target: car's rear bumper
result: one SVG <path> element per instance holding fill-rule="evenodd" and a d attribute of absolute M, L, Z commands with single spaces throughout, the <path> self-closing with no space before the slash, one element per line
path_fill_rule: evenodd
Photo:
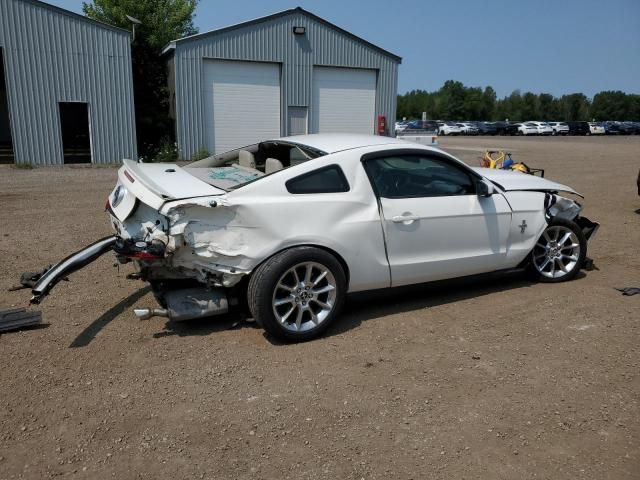
<path fill-rule="evenodd" d="M 68 275 L 82 268 L 91 263 L 105 253 L 112 250 L 117 240 L 117 236 L 110 236 L 101 239 L 93 243 L 73 254 L 67 257 L 47 270 L 40 278 L 33 288 L 32 293 L 31 303 L 38 304 L 50 291 L 57 283 Z"/>

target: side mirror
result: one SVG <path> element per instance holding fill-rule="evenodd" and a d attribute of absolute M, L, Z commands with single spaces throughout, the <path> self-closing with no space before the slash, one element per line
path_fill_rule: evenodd
<path fill-rule="evenodd" d="M 477 192 L 478 196 L 484 197 L 488 197 L 494 194 L 495 193 L 495 189 L 493 185 L 486 180 L 482 180 L 478 181 L 477 186 Z"/>

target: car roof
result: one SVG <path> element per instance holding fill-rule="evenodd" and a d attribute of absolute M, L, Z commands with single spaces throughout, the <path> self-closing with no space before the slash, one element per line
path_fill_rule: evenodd
<path fill-rule="evenodd" d="M 351 149 L 380 145 L 387 145 L 391 144 L 406 145 L 417 147 L 416 143 L 385 136 L 358 134 L 336 133 L 323 133 L 319 134 L 313 134 L 284 137 L 270 141 L 284 141 L 310 147 L 317 150 L 320 150 L 329 154 Z"/>

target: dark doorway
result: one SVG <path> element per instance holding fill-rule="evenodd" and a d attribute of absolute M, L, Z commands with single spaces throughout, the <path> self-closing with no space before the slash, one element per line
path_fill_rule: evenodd
<path fill-rule="evenodd" d="M 14 156 L 9 115 L 8 100 L 5 76 L 3 49 L 0 47 L 0 164 L 10 164 L 14 163 Z"/>
<path fill-rule="evenodd" d="M 89 119 L 88 104 L 83 102 L 60 102 L 59 106 L 64 160 L 64 164 L 68 164 L 91 163 L 91 149 Z"/>

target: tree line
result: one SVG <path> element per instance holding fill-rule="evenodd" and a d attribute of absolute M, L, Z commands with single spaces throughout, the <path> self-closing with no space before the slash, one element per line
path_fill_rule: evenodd
<path fill-rule="evenodd" d="M 498 99 L 495 90 L 490 86 L 483 88 L 466 86 L 459 81 L 447 80 L 439 90 L 431 92 L 423 90 L 413 90 L 403 95 L 398 95 L 397 118 L 420 119 L 424 111 L 429 119 L 456 120 L 481 120 L 492 121 L 508 119 L 514 121 L 541 120 L 568 121 L 603 121 L 608 120 L 631 121 L 640 121 L 640 95 L 627 93 L 620 91 L 603 91 L 598 93 L 591 99 L 582 93 L 575 93 L 563 95 L 559 98 L 547 93 L 538 94 L 517 90 L 502 99 Z"/>

